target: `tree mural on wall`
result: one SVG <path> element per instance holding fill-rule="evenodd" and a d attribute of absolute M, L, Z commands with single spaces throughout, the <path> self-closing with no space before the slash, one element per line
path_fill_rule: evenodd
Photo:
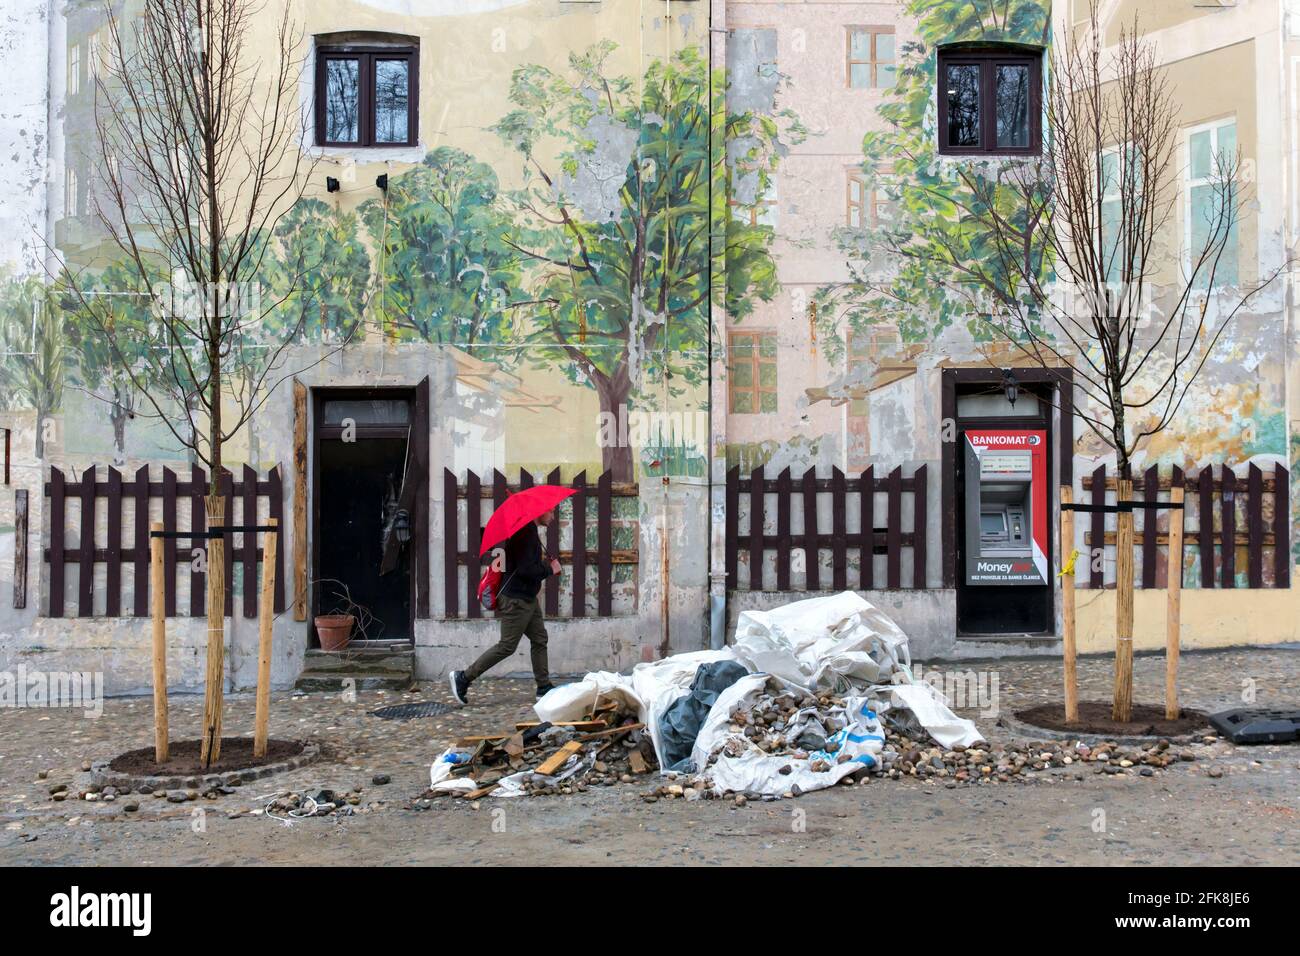
<path fill-rule="evenodd" d="M 704 380 L 708 365 L 710 274 L 710 78 L 706 58 L 694 47 L 650 64 L 642 78 L 609 75 L 606 63 L 616 46 L 608 40 L 572 57 L 563 73 L 538 64 L 522 67 L 512 77 L 510 98 L 516 107 L 493 128 L 523 157 L 525 186 L 506 195 L 515 227 L 505 241 L 525 263 L 530 297 L 537 303 L 515 344 L 528 362 L 562 367 L 573 381 L 594 388 L 602 413 L 614 414 L 651 394 L 676 396 Z M 769 299 L 777 292 L 769 227 L 737 223 L 727 228 L 727 307 L 742 316 L 754 298 Z M 727 117 L 726 134 L 748 142 L 746 161 L 768 173 L 776 161 L 778 128 L 772 118 L 745 114 Z M 632 450 L 623 443 L 602 442 L 602 464 L 619 480 L 633 479 Z"/>
<path fill-rule="evenodd" d="M 1050 2 L 1046 0 L 908 0 L 907 13 L 917 24 L 917 40 L 901 45 L 897 85 L 878 111 L 889 129 L 866 133 L 863 142 L 865 187 L 882 191 L 891 199 L 892 219 L 878 224 L 834 230 L 834 240 L 847 261 L 849 279 L 820 289 L 814 299 L 821 337 L 833 354 L 841 354 L 848 335 L 879 325 L 895 328 L 904 342 L 927 342 L 956 322 L 965 321 L 976 339 L 994 335 L 980 320 L 977 306 L 989 287 L 1012 288 L 998 262 L 989 233 L 975 225 L 989 201 L 1016 207 L 1012 186 L 985 189 L 983 180 L 994 180 L 1005 159 L 942 161 L 937 152 L 936 119 L 937 48 L 940 44 L 999 42 L 1046 46 L 1050 38 Z M 1010 216 L 1007 222 L 1030 239 L 1038 224 L 1027 218 Z M 1040 259 L 1033 266 L 1045 276 L 1051 272 L 1051 259 Z"/>
<path fill-rule="evenodd" d="M 419 166 L 391 180 L 385 200 L 369 200 L 360 209 L 360 215 L 377 255 L 381 256 L 377 309 L 396 338 L 467 347 L 500 342 L 509 337 L 512 312 L 520 296 L 520 255 L 506 240 L 513 227 L 498 199 L 498 181 L 493 169 L 460 149 L 443 146 L 429 153 Z"/>
<path fill-rule="evenodd" d="M 343 342 L 358 334 L 370 297 L 371 263 L 369 254 L 361 238 L 357 214 L 341 211 L 316 198 L 303 198 L 277 223 L 272 253 L 265 262 L 263 280 L 277 306 L 268 314 L 263 334 L 273 340 L 296 329 L 305 342 Z"/>
<path fill-rule="evenodd" d="M 43 459 L 46 452 L 46 425 L 50 415 L 60 408 L 69 356 L 69 351 L 62 320 L 50 299 L 48 288 L 40 277 L 30 276 L 22 279 L 10 278 L 0 285 L 0 396 L 11 408 L 26 407 L 36 411 L 35 451 L 38 459 Z"/>

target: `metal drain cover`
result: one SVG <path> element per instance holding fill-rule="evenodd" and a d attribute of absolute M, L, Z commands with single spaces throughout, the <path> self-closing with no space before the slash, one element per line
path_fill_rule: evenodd
<path fill-rule="evenodd" d="M 1209 716 L 1210 723 L 1224 736 L 1238 744 L 1281 743 L 1293 741 L 1300 737 L 1300 710 L 1275 708 L 1255 708 L 1251 709 L 1234 709 Z"/>
<path fill-rule="evenodd" d="M 420 703 L 409 703 L 385 707 L 372 712 L 371 715 L 384 719 L 390 719 L 403 720 L 439 716 L 451 712 L 453 708 L 449 705 L 438 702 L 422 702 Z"/>

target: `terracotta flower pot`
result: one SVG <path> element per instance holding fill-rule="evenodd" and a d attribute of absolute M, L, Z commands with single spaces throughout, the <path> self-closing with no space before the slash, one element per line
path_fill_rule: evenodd
<path fill-rule="evenodd" d="M 354 616 L 349 614 L 330 614 L 315 616 L 315 624 L 323 651 L 336 651 L 344 649 L 350 641 L 351 632 L 355 621 Z"/>

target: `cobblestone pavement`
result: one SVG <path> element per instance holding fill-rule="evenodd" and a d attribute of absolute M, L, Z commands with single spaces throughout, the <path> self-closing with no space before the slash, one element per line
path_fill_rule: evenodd
<path fill-rule="evenodd" d="M 1300 861 L 1300 745 L 1235 748 L 1222 741 L 1196 745 L 1197 759 L 1149 778 L 1052 771 L 1023 782 L 946 788 L 928 782 L 882 780 L 805 795 L 797 800 L 736 807 L 729 801 L 640 801 L 651 779 L 566 797 L 477 801 L 436 800 L 428 812 L 410 808 L 427 784 L 431 759 L 457 736 L 491 731 L 531 716 L 531 680 L 485 679 L 473 687 L 470 705 L 439 717 L 398 722 L 379 719 L 369 712 L 397 702 L 450 701 L 443 685 L 422 686 L 411 692 L 276 694 L 272 703 L 272 736 L 318 741 L 329 755 L 317 764 L 249 783 L 220 798 L 178 805 L 140 793 L 108 802 L 83 800 L 89 762 L 153 743 L 150 699 L 109 699 L 97 720 L 67 709 L 0 710 L 0 864 L 268 863 L 359 864 L 491 862 L 512 863 L 776 863 L 781 862 L 1294 864 Z M 1300 707 L 1300 647 L 1184 653 L 1180 672 L 1182 703 L 1209 711 L 1240 705 L 1251 691 L 1256 705 Z M 935 664 L 933 669 L 975 674 L 986 695 L 963 708 L 991 741 L 1005 739 L 987 696 L 994 689 L 1001 714 L 1060 698 L 1060 661 L 1031 659 Z M 257 813 L 280 790 L 361 790 L 357 815 L 282 822 Z M 1156 654 L 1135 661 L 1135 701 L 1162 702 L 1164 658 Z M 1099 657 L 1080 660 L 1081 698 L 1108 699 L 1113 661 Z M 198 736 L 202 701 L 197 695 L 171 698 L 172 739 Z M 224 715 L 227 736 L 252 732 L 253 696 L 231 695 Z M 65 783 L 73 796 L 54 803 L 49 790 Z"/>

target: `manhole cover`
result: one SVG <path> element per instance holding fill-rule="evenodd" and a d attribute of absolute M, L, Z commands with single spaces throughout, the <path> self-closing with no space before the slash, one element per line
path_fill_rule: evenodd
<path fill-rule="evenodd" d="M 382 719 L 390 719 L 403 720 L 439 716 L 450 712 L 453 708 L 446 704 L 438 702 L 425 702 L 403 704 L 382 708 L 370 713 Z"/>
<path fill-rule="evenodd" d="M 1300 710 L 1259 708 L 1255 709 L 1237 709 L 1211 715 L 1209 719 L 1212 725 L 1235 744 L 1281 743 L 1296 740 L 1300 735 Z"/>

